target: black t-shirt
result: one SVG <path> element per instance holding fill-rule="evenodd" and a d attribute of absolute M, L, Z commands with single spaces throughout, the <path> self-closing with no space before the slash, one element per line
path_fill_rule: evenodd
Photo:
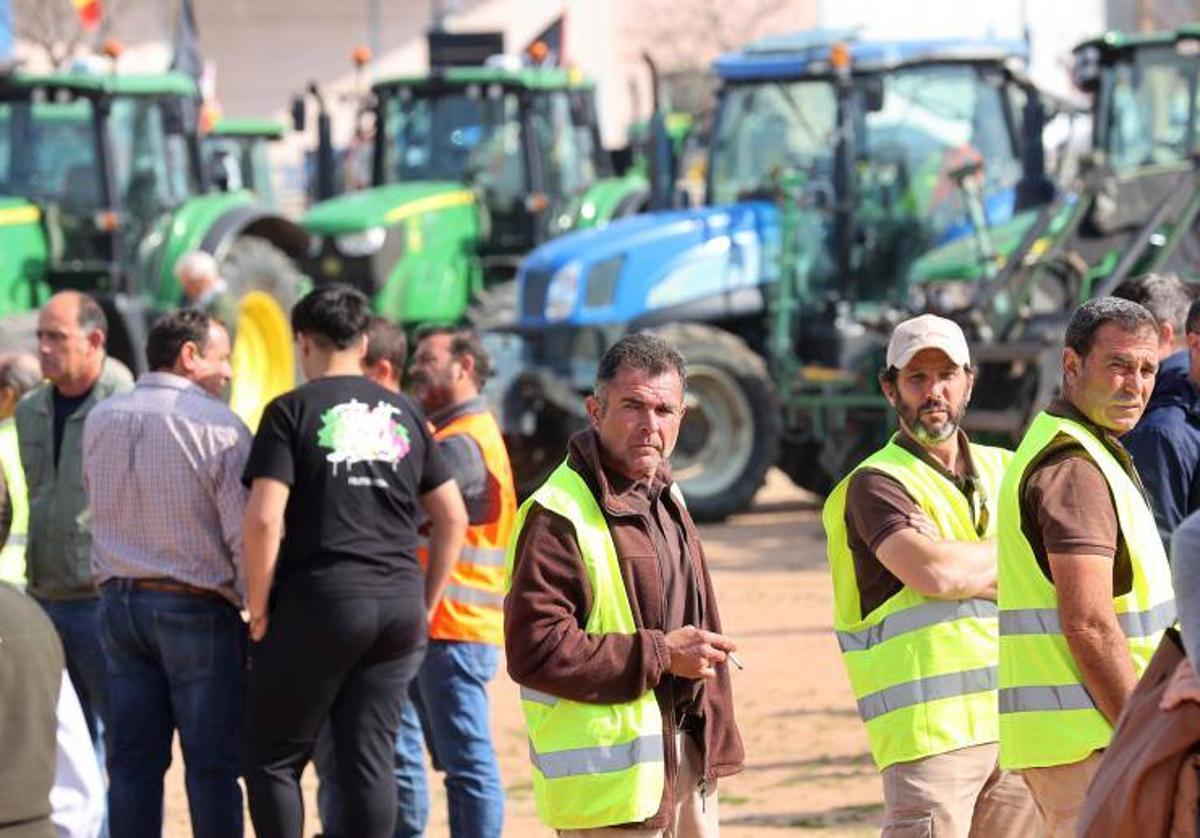
<path fill-rule="evenodd" d="M 243 477 L 248 486 L 256 478 L 273 478 L 292 487 L 285 511 L 285 532 L 275 575 L 276 587 L 295 583 L 334 596 L 422 594 L 422 572 L 417 559 L 418 527 L 421 519 L 420 496 L 452 479 L 416 405 L 407 395 L 393 393 L 361 376 L 333 376 L 317 379 L 275 399 L 265 409 Z"/>
<path fill-rule="evenodd" d="M 91 394 L 94 387 L 77 396 L 69 397 L 60 393 L 57 388 L 52 388 L 53 414 L 53 449 L 55 466 L 58 466 L 62 443 L 65 433 L 65 427 L 68 420 L 88 398 Z"/>

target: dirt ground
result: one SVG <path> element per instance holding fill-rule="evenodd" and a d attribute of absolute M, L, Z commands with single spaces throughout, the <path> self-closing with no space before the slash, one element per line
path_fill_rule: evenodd
<path fill-rule="evenodd" d="M 745 670 L 733 673 L 737 718 L 747 749 L 746 771 L 719 784 L 722 834 L 728 838 L 811 836 L 846 838 L 878 834 L 882 810 L 882 794 L 831 631 L 831 589 L 826 568 L 818 505 L 779 474 L 774 472 L 750 511 L 721 525 L 702 528 L 726 631 L 738 641 Z M 536 820 L 516 686 L 502 672 L 492 684 L 493 729 L 507 795 L 505 834 L 517 838 L 553 834 Z M 178 754 L 167 780 L 167 836 L 190 836 L 181 764 Z M 428 836 L 448 836 L 444 792 L 438 778 L 431 778 L 432 813 Z M 304 782 L 307 805 L 307 836 L 320 832 L 315 813 L 315 783 L 310 770 Z"/>

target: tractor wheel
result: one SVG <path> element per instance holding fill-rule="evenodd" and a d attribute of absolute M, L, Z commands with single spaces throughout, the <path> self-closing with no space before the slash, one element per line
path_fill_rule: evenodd
<path fill-rule="evenodd" d="M 221 272 L 229 287 L 226 319 L 230 321 L 234 336 L 230 406 L 252 429 L 256 429 L 263 410 L 269 401 L 296 386 L 297 368 L 290 323 L 290 310 L 302 293 L 305 280 L 291 259 L 270 241 L 256 236 L 240 236 L 231 246 L 222 261 Z"/>
<path fill-rule="evenodd" d="M 674 477 L 680 484 L 694 519 L 702 521 L 719 521 L 748 506 L 778 455 L 781 431 L 781 413 L 764 360 L 733 334 L 705 324 L 670 324 L 654 331 L 684 354 L 688 364 L 687 411 L 672 459 Z"/>
<path fill-rule="evenodd" d="M 482 290 L 471 301 L 465 316 L 468 323 L 475 330 L 481 332 L 492 330 L 509 328 L 515 325 L 517 318 L 517 282 L 515 279 L 498 283 Z"/>

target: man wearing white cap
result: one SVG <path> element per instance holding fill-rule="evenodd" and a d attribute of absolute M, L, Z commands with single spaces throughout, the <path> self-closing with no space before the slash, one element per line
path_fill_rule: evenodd
<path fill-rule="evenodd" d="M 1000 651 L 999 698 L 1001 765 L 1022 772 L 1050 836 L 1074 836 L 1077 816 L 1122 709 L 1176 613 L 1170 569 L 1144 489 L 1120 437 L 1136 425 L 1154 388 L 1159 356 L 1159 328 L 1152 314 L 1136 302 L 1103 296 L 1083 303 L 1068 322 L 1062 356 L 1062 397 L 1035 417 L 1017 449 L 1000 491 L 998 532 Z"/>
<path fill-rule="evenodd" d="M 1011 451 L 970 443 L 960 425 L 975 381 L 966 340 L 955 322 L 924 314 L 897 325 L 889 343 L 879 385 L 896 414 L 899 430 L 883 448 L 866 458 L 830 493 L 823 514 L 835 594 L 834 627 L 875 761 L 882 773 L 885 802 L 884 835 L 1021 836 L 1036 834 L 1037 814 L 1021 776 L 1001 771 L 998 764 L 996 556 L 996 501 Z"/>

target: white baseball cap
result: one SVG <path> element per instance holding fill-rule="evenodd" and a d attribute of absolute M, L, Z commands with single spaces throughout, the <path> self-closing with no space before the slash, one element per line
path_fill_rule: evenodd
<path fill-rule="evenodd" d="M 918 352 L 931 348 L 941 350 L 954 363 L 960 366 L 968 366 L 970 362 L 969 349 L 963 332 L 958 324 L 948 319 L 931 314 L 924 314 L 902 322 L 894 329 L 887 348 L 886 361 L 888 367 L 904 368 Z"/>

